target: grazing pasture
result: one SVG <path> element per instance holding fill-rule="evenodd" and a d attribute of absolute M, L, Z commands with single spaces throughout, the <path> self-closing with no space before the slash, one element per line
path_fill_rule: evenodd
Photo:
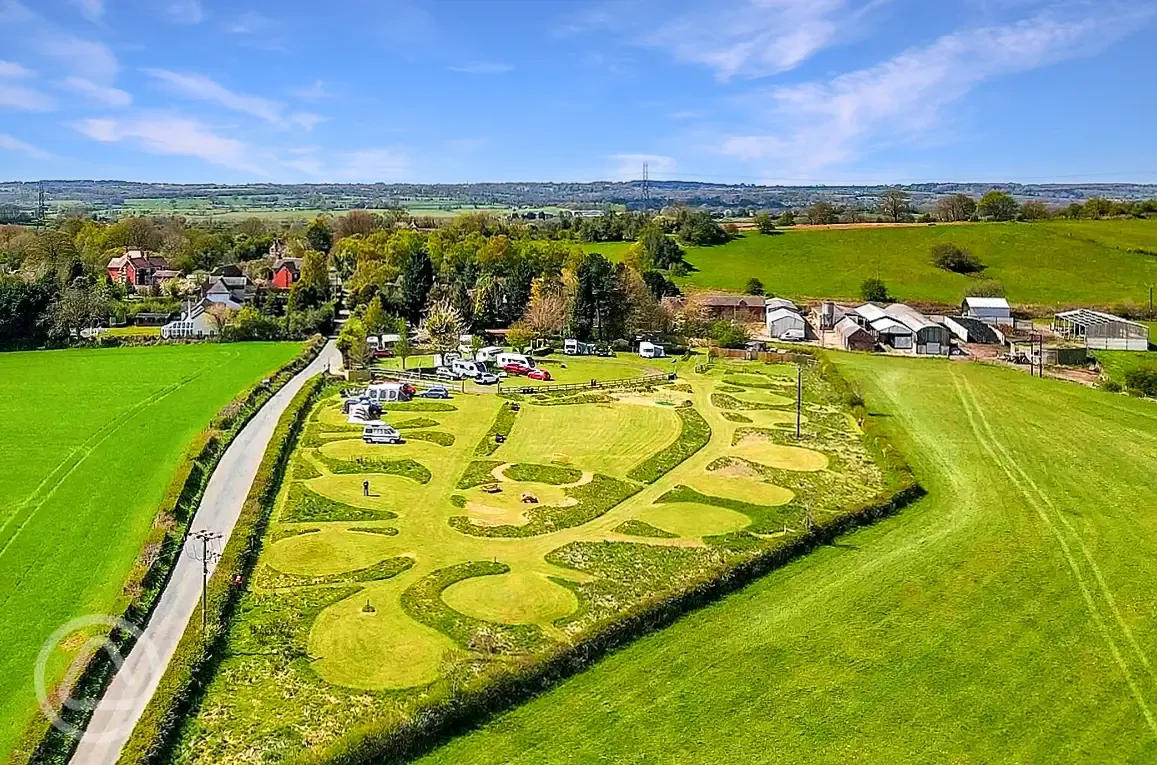
<path fill-rule="evenodd" d="M 193 438 L 209 424 L 211 418 L 234 397 L 290 360 L 301 349 L 298 343 L 252 343 L 0 353 L 0 628 L 0 760 L 10 752 L 37 710 L 32 673 L 42 644 L 56 629 L 74 617 L 91 614 L 119 614 L 130 596 L 122 588 L 148 533 L 164 493 Z M 52 658 L 50 682 L 58 682 L 72 657 L 59 653 Z"/>
<path fill-rule="evenodd" d="M 1157 615 L 1152 608 L 1157 552 L 1157 410 L 1152 403 L 995 367 L 939 361 L 837 355 L 838 366 L 861 386 L 870 411 L 910 462 L 929 495 L 896 516 L 860 530 L 609 656 L 593 668 L 419 760 L 424 765 L 459 763 L 538 765 L 579 762 L 765 763 L 770 762 L 1088 762 L 1149 763 L 1157 759 Z"/>
<path fill-rule="evenodd" d="M 181 730 L 174 757 L 179 762 L 245 763 L 263 756 L 291 757 L 305 749 L 322 759 L 362 742 L 365 732 L 391 733 L 411 717 L 461 693 L 507 680 L 512 673 L 568 651 L 626 613 L 665 602 L 755 556 L 772 555 L 801 540 L 811 524 L 839 520 L 853 509 L 891 495 L 891 480 L 874 462 L 832 384 L 815 366 L 804 371 L 808 426 L 799 442 L 789 428 L 744 425 L 728 420 L 712 400 L 728 374 L 743 372 L 753 394 L 794 383 L 795 368 L 734 361 L 696 374 L 694 363 L 682 364 L 681 385 L 649 389 L 582 391 L 575 395 L 457 394 L 440 410 L 386 412 L 391 423 L 421 418 L 420 427 L 401 429 L 407 442 L 397 446 L 368 446 L 341 420 L 337 395 L 320 400 L 298 444 L 255 573 L 217 672 Z M 590 374 L 617 368 L 617 360 L 589 359 Z M 760 401 L 767 412 L 783 402 Z"/>
<path fill-rule="evenodd" d="M 759 278 L 770 293 L 790 298 L 859 298 L 861 282 L 870 277 L 880 277 L 899 300 L 959 303 L 967 287 L 979 278 L 1002 281 L 1010 302 L 1049 309 L 1071 305 L 1110 306 L 1128 301 L 1147 306 L 1148 286 L 1157 281 L 1157 220 L 1055 221 L 1027 223 L 956 224 L 912 227 L 785 229 L 773 235 L 748 233 L 722 246 L 687 248 L 687 261 L 695 268 L 687 277 L 674 280 L 683 287 L 741 292 L 750 278 Z M 987 267 L 979 277 L 955 274 L 933 266 L 930 253 L 933 244 L 949 242 L 973 252 Z M 584 247 L 616 260 L 623 258 L 633 243 L 588 243 Z"/>

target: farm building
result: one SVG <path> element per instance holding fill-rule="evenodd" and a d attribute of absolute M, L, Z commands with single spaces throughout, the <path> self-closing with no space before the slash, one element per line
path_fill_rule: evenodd
<path fill-rule="evenodd" d="M 875 340 L 870 333 L 850 318 L 845 317 L 835 325 L 834 330 L 839 340 L 840 346 L 843 350 L 871 351 L 875 349 Z"/>
<path fill-rule="evenodd" d="M 943 323 L 961 342 L 983 344 L 999 344 L 1004 342 L 1004 335 L 993 325 L 972 317 L 949 316 L 944 318 Z"/>
<path fill-rule="evenodd" d="M 914 343 L 914 332 L 904 324 L 888 316 L 884 316 L 869 324 L 869 330 L 877 339 L 879 343 L 897 350 L 912 351 Z"/>
<path fill-rule="evenodd" d="M 764 303 L 765 310 L 770 311 L 779 308 L 784 308 L 798 312 L 798 307 L 790 300 L 783 298 L 774 297 L 772 298 L 765 298 Z"/>
<path fill-rule="evenodd" d="M 1087 348 L 1099 350 L 1117 350 L 1144 351 L 1148 350 L 1148 329 L 1146 325 L 1109 314 L 1087 309 L 1077 309 L 1056 314 L 1053 323 L 1053 330 L 1064 337 L 1084 340 Z"/>
<path fill-rule="evenodd" d="M 756 322 L 765 323 L 766 305 L 765 298 L 757 296 L 715 295 L 710 295 L 703 298 L 702 303 L 706 311 L 712 319 L 722 319 L 743 322 Z"/>
<path fill-rule="evenodd" d="M 962 315 L 966 318 L 976 319 L 983 322 L 1000 326 L 1014 326 L 1014 321 L 1009 303 L 1002 297 L 966 297 L 962 303 Z"/>
<path fill-rule="evenodd" d="M 273 267 L 272 286 L 276 289 L 288 290 L 300 277 L 300 269 L 302 262 L 302 258 L 283 258 L 274 262 Z"/>
<path fill-rule="evenodd" d="M 767 335 L 772 338 L 783 338 L 785 334 L 791 332 L 806 333 L 806 322 L 802 316 L 794 310 L 786 308 L 776 308 L 767 312 L 766 319 L 766 327 Z"/>
<path fill-rule="evenodd" d="M 822 330 L 829 330 L 834 328 L 849 314 L 849 309 L 831 301 L 823 301 L 813 312 L 817 326 Z"/>
<path fill-rule="evenodd" d="M 887 316 L 899 322 L 909 328 L 912 332 L 914 340 L 913 349 L 917 355 L 949 355 L 951 340 L 951 332 L 943 325 L 932 322 L 923 314 L 904 304 L 895 303 L 888 306 L 884 311 Z"/>

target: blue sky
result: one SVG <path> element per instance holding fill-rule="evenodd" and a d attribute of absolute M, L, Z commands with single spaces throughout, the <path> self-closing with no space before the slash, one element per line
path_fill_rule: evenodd
<path fill-rule="evenodd" d="M 0 0 L 0 179 L 95 178 L 182 182 L 445 182 L 627 179 L 639 177 L 644 160 L 654 178 L 788 184 L 949 180 L 1059 182 L 1095 180 L 1157 182 L 1157 105 L 1151 73 L 1157 70 L 1157 0 L 961 0 L 953 4 L 920 0 L 526 0 L 498 1 L 284 0 Z"/>

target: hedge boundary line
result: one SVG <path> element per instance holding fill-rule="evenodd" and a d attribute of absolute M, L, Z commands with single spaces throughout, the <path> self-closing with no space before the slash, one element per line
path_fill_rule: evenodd
<path fill-rule="evenodd" d="M 695 408 L 688 406 L 675 409 L 680 419 L 680 431 L 674 442 L 637 465 L 627 474 L 627 478 L 647 484 L 651 484 L 691 457 L 710 442 L 712 432 L 709 424 Z"/>
<path fill-rule="evenodd" d="M 200 619 L 190 620 L 159 684 L 121 753 L 118 763 L 141 765 L 162 760 L 167 756 L 185 717 L 215 674 L 216 666 L 222 657 L 229 626 L 244 589 L 233 586 L 233 578 L 239 574 L 246 582 L 251 579 L 290 457 L 307 420 L 309 412 L 326 385 L 325 375 L 319 375 L 308 382 L 289 404 L 276 427 L 236 524 L 208 586 L 208 628 L 203 635 Z"/>
<path fill-rule="evenodd" d="M 354 725 L 347 736 L 320 750 L 304 753 L 294 761 L 306 765 L 382 765 L 406 762 L 427 753 L 454 736 L 477 727 L 499 714 L 545 691 L 586 668 L 609 653 L 722 598 L 845 533 L 889 517 L 926 494 L 905 461 L 875 423 L 861 403 L 851 407 L 860 423 L 866 447 L 882 460 L 881 468 L 890 480 L 890 488 L 836 518 L 827 519 L 787 543 L 708 574 L 661 601 L 645 602 L 592 629 L 574 645 L 561 646 L 537 660 L 511 660 L 504 674 L 489 677 L 484 685 L 470 687 L 423 710 L 409 719 L 388 729 L 373 729 L 372 724 Z M 853 390 L 826 357 L 820 357 L 819 373 L 829 378 L 838 393 L 849 394 Z"/>
<path fill-rule="evenodd" d="M 205 429 L 194 438 L 174 473 L 159 505 L 153 524 L 121 591 L 134 594 L 120 616 L 125 622 L 142 627 L 146 624 L 162 594 L 181 551 L 193 516 L 216 465 L 237 434 L 275 393 L 319 355 L 327 342 L 321 335 L 314 335 L 301 352 L 271 375 L 268 386 L 259 382 L 237 395 L 216 414 Z M 63 734 L 39 717 L 25 733 L 23 741 L 8 759 L 14 765 L 67 764 L 78 744 L 77 740 Z M 103 694 L 115 671 L 107 651 L 97 651 L 69 690 L 69 697 L 95 700 Z M 123 655 L 127 655 L 135 642 L 135 636 L 115 629 L 108 639 Z M 65 709 L 58 713 L 76 727 L 86 728 L 92 710 L 77 712 Z"/>

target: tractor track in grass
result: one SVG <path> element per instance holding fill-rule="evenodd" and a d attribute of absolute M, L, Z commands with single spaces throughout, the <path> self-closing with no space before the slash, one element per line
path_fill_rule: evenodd
<path fill-rule="evenodd" d="M 1157 736 L 1157 722 L 1133 673 L 1113 633 L 1094 597 L 1087 578 L 1069 542 L 1052 516 L 1058 516 L 1070 534 L 1076 539 L 1086 563 L 1093 572 L 1101 596 L 1107 603 L 1116 623 L 1149 675 L 1153 676 L 1148 660 L 1117 608 L 1115 601 L 1088 549 L 1077 532 L 1046 495 L 1018 464 L 996 434 L 984 413 L 975 393 L 967 381 L 962 379 L 957 371 L 952 370 L 950 374 L 957 393 L 978 443 L 1007 477 L 1014 488 L 1034 510 L 1056 541 L 1075 579 L 1086 605 L 1086 609 L 1100 630 L 1140 709 L 1152 732 Z"/>
<path fill-rule="evenodd" d="M 36 488 L 0 527 L 0 535 L 4 535 L 13 520 L 21 519 L 15 529 L 9 533 L 0 546 L 0 560 L 27 525 L 68 477 L 79 468 L 93 452 L 142 411 L 173 394 L 198 378 L 208 370 L 202 369 L 179 383 L 160 390 L 127 410 L 120 416 L 109 421 L 69 453 L 53 470 L 49 472 Z M 50 484 L 50 480 L 79 453 L 83 452 L 79 458 L 72 462 L 66 471 Z M 32 504 L 39 494 L 39 502 Z M 50 486 L 44 494 L 45 486 Z"/>

